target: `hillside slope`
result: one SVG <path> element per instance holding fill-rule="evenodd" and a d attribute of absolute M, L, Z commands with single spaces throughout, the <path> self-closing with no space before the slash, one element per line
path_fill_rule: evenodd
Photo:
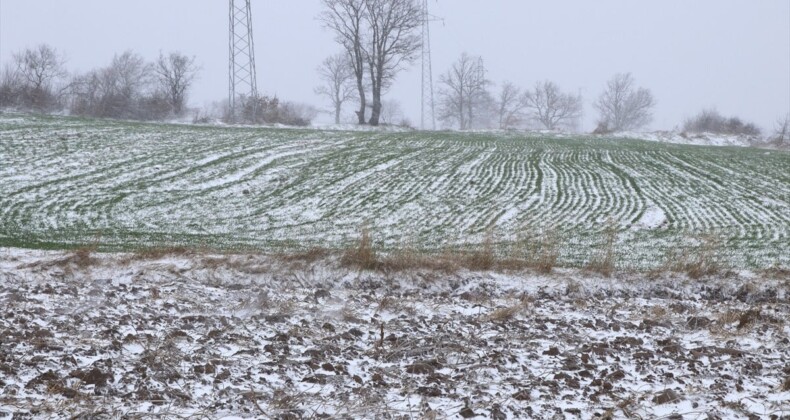
<path fill-rule="evenodd" d="M 368 225 L 377 244 L 385 248 L 408 246 L 438 250 L 448 246 L 469 246 L 490 240 L 503 252 L 511 252 L 515 241 L 551 233 L 562 245 L 559 261 L 568 265 L 584 265 L 605 241 L 607 225 L 617 228 L 618 262 L 625 266 L 651 266 L 708 236 L 733 268 L 790 264 L 788 245 L 790 230 L 790 157 L 788 153 L 747 148 L 703 147 L 628 140 L 472 133 L 386 133 L 179 126 L 85 120 L 72 118 L 2 115 L 0 127 L 0 246 L 60 248 L 90 244 L 109 250 L 181 245 L 212 248 L 253 248 L 267 250 L 319 246 L 342 247 L 355 240 L 363 223 Z"/>

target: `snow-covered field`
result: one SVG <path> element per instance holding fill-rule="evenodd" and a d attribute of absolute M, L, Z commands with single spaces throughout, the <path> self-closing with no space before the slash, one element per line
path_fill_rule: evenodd
<path fill-rule="evenodd" d="M 754 136 L 707 133 L 685 133 L 670 131 L 659 131 L 657 132 L 632 132 L 616 133 L 612 135 L 619 138 L 638 139 L 648 141 L 677 144 L 682 144 L 702 146 L 719 146 L 742 147 L 750 147 L 760 142 L 760 139 Z"/>
<path fill-rule="evenodd" d="M 257 255 L 151 255 L 50 252 L 0 249 L 0 418 L 347 418 L 360 419 L 411 418 L 659 418 L 686 419 L 787 418 L 790 414 L 790 280 L 787 272 L 746 273 L 696 281 L 681 277 L 646 278 L 634 275 L 606 279 L 566 269 L 546 276 L 530 272 L 359 272 L 341 267 L 332 255 L 315 260 Z"/>
<path fill-rule="evenodd" d="M 675 419 L 786 418 L 790 415 L 790 191 L 790 153 L 749 148 L 704 147 L 614 138 L 514 133 L 386 132 L 280 128 L 195 127 L 0 114 L 0 418 L 376 418 L 671 418 Z M 459 268 L 358 271 L 341 264 L 340 253 L 359 238 L 366 225 L 379 252 L 407 249 L 429 259 L 466 249 L 489 249 L 505 262 L 557 248 L 559 266 L 582 267 L 611 250 L 618 269 L 611 279 L 570 267 L 543 274 L 525 270 L 469 271 Z M 672 267 L 695 259 L 718 268 L 693 281 Z"/>
<path fill-rule="evenodd" d="M 263 129 L 129 123 L 20 115 L 0 115 L 0 245 L 53 249 L 89 245 L 110 251 L 182 245 L 210 249 L 307 249 L 314 246 L 341 248 L 356 240 L 363 225 L 368 225 L 378 248 L 391 249 L 406 246 L 437 251 L 447 247 L 473 247 L 490 239 L 501 253 L 515 252 L 525 239 L 550 231 L 560 243 L 560 265 L 582 267 L 600 252 L 610 227 L 617 229 L 617 264 L 623 269 L 651 267 L 672 261 L 678 253 L 689 255 L 706 238 L 712 238 L 722 262 L 733 269 L 790 266 L 790 177 L 790 153 L 749 148 L 703 147 L 609 138 L 543 134 L 485 133 L 358 132 L 267 128 Z"/>

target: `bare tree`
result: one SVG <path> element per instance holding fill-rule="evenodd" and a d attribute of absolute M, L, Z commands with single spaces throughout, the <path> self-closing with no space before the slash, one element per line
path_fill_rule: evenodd
<path fill-rule="evenodd" d="M 599 125 L 599 131 L 621 131 L 641 128 L 652 121 L 652 110 L 655 105 L 655 100 L 650 90 L 643 88 L 635 88 L 633 76 L 629 73 L 615 75 L 607 84 L 607 87 L 594 105 L 600 114 Z"/>
<path fill-rule="evenodd" d="M 152 83 L 152 77 L 151 66 L 140 56 L 129 50 L 120 55 L 116 55 L 108 67 L 102 68 L 74 78 L 71 84 L 72 98 L 72 112 L 79 115 L 87 115 L 99 117 L 136 119 L 156 119 L 161 118 L 168 112 L 165 98 L 156 95 Z"/>
<path fill-rule="evenodd" d="M 372 99 L 372 111 L 369 123 L 374 126 L 378 125 L 380 121 L 381 103 L 382 94 L 392 82 L 404 64 L 412 62 L 416 57 L 421 47 L 421 38 L 417 31 L 423 24 L 423 13 L 421 7 L 416 0 L 365 0 L 366 12 L 365 17 L 369 32 L 368 42 L 364 44 L 370 75 Z"/>
<path fill-rule="evenodd" d="M 380 122 L 383 124 L 393 125 L 397 125 L 404 121 L 404 114 L 400 102 L 396 100 L 383 100 L 380 115 Z"/>
<path fill-rule="evenodd" d="M 177 116 L 181 116 L 185 108 L 188 92 L 193 83 L 196 78 L 200 68 L 195 62 L 195 57 L 189 57 L 183 54 L 176 52 L 172 52 L 166 56 L 161 53 L 158 58 L 153 67 L 159 86 L 171 107 L 173 112 Z"/>
<path fill-rule="evenodd" d="M 366 0 L 322 0 L 326 10 L 320 14 L 319 18 L 327 28 L 331 29 L 335 34 L 336 40 L 343 48 L 348 56 L 356 82 L 356 86 L 359 99 L 359 108 L 356 112 L 359 124 L 366 124 L 366 110 L 367 106 L 365 78 L 367 60 L 363 46 L 365 39 L 365 28 Z"/>
<path fill-rule="evenodd" d="M 21 95 L 22 105 L 39 110 L 50 109 L 57 101 L 54 91 L 54 84 L 57 80 L 66 76 L 65 65 L 65 58 L 55 49 L 47 44 L 42 44 L 37 47 L 12 55 L 21 86 Z"/>
<path fill-rule="evenodd" d="M 537 82 L 533 90 L 525 92 L 524 99 L 526 106 L 530 111 L 531 117 L 542 125 L 545 129 L 554 130 L 572 125 L 576 119 L 580 117 L 582 110 L 582 100 L 580 96 L 562 92 L 557 84 L 551 81 Z"/>
<path fill-rule="evenodd" d="M 108 68 L 103 71 L 104 84 L 111 98 L 109 110 L 111 116 L 117 118 L 137 118 L 137 99 L 144 95 L 145 91 L 151 80 L 151 66 L 139 55 L 129 50 L 120 55 L 116 55 Z"/>
<path fill-rule="evenodd" d="M 502 84 L 497 102 L 497 110 L 499 129 L 507 129 L 512 128 L 524 122 L 526 105 L 525 96 L 522 94 L 521 89 L 510 82 L 507 81 Z"/>
<path fill-rule="evenodd" d="M 0 107 L 2 108 L 11 107 L 19 105 L 22 87 L 22 82 L 17 71 L 8 64 L 0 77 Z"/>
<path fill-rule="evenodd" d="M 777 120 L 776 126 L 772 140 L 776 143 L 780 145 L 785 145 L 790 144 L 790 112 L 781 119 Z"/>
<path fill-rule="evenodd" d="M 324 60 L 317 70 L 324 85 L 315 88 L 315 93 L 323 96 L 329 99 L 332 105 L 336 124 L 340 123 L 342 107 L 344 103 L 354 98 L 355 93 L 354 78 L 354 72 L 347 55 L 341 53 L 329 57 Z"/>
<path fill-rule="evenodd" d="M 487 88 L 490 83 L 485 76 L 485 69 L 482 63 L 482 58 L 473 56 L 463 53 L 446 74 L 441 75 L 439 81 L 442 86 L 439 90 L 439 119 L 450 124 L 456 123 L 462 131 L 472 128 L 491 101 Z"/>

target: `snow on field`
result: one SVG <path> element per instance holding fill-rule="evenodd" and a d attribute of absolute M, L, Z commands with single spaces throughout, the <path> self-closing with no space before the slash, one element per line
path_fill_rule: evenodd
<path fill-rule="evenodd" d="M 785 273 L 748 273 L 696 281 L 681 277 L 642 278 L 634 275 L 607 279 L 575 271 L 560 271 L 546 276 L 528 272 L 361 272 L 341 267 L 331 254 L 318 259 L 253 255 L 152 254 L 148 255 L 49 252 L 0 249 L 0 418 L 355 418 L 654 418 L 703 419 L 782 418 L 790 414 L 790 280 Z"/>
<path fill-rule="evenodd" d="M 561 242 L 560 263 L 567 266 L 585 266 L 604 242 L 608 224 L 616 225 L 623 268 L 651 268 L 665 263 L 674 250 L 693 253 L 696 236 L 717 236 L 722 258 L 733 269 L 790 266 L 790 185 L 786 180 L 790 153 L 741 148 L 698 147 L 563 134 L 347 131 L 171 125 L 87 120 L 73 118 L 2 115 L 0 123 L 0 245 L 54 248 L 93 244 L 109 251 L 180 245 L 216 249 L 307 249 L 316 245 L 341 249 L 357 239 L 364 224 L 368 226 L 376 243 L 387 250 L 406 244 L 433 250 L 480 245 L 491 235 L 502 253 L 511 252 L 516 238 L 553 231 Z"/>
<path fill-rule="evenodd" d="M 759 139 L 753 136 L 720 134 L 710 133 L 683 133 L 672 131 L 659 131 L 655 132 L 624 132 L 607 135 L 619 138 L 639 139 L 642 140 L 666 143 L 681 144 L 704 146 L 725 146 L 748 147 L 753 146 Z"/>
<path fill-rule="evenodd" d="M 662 209 L 656 206 L 648 207 L 642 216 L 639 220 L 636 226 L 639 228 L 656 229 L 664 225 L 667 221 L 666 215 Z"/>

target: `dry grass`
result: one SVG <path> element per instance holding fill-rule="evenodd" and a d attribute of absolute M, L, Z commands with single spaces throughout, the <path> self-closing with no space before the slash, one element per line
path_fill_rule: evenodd
<path fill-rule="evenodd" d="M 159 260 L 166 257 L 195 255 L 196 251 L 185 247 L 164 247 L 162 248 L 152 248 L 139 250 L 134 253 L 133 259 L 140 260 Z"/>
<path fill-rule="evenodd" d="M 737 329 L 741 330 L 750 326 L 762 320 L 762 312 L 758 309 L 752 309 L 742 312 L 738 318 L 738 322 Z"/>
<path fill-rule="evenodd" d="M 780 280 L 784 280 L 790 282 L 790 268 L 781 266 L 777 264 L 769 268 L 762 271 L 763 276 L 769 279 Z"/>
<path fill-rule="evenodd" d="M 728 310 L 718 316 L 718 323 L 720 326 L 724 326 L 738 322 L 742 312 L 735 310 Z"/>
<path fill-rule="evenodd" d="M 600 274 L 606 277 L 611 277 L 615 270 L 616 259 L 615 248 L 617 237 L 617 228 L 614 222 L 609 221 L 604 232 L 604 241 L 603 246 L 598 255 L 597 255 L 590 261 L 586 267 L 587 270 Z"/>
<path fill-rule="evenodd" d="M 671 255 L 668 260 L 669 270 L 675 272 L 681 272 L 686 273 L 691 279 L 699 279 L 706 276 L 711 276 L 719 274 L 723 271 L 718 255 L 720 250 L 719 241 L 714 235 L 706 235 L 699 238 L 700 244 L 688 252 L 683 253 L 679 255 Z"/>
<path fill-rule="evenodd" d="M 366 270 L 378 270 L 381 266 L 373 242 L 370 231 L 366 225 L 362 225 L 360 238 L 357 246 L 347 249 L 343 254 L 341 258 L 341 265 L 348 267 L 354 267 Z"/>
<path fill-rule="evenodd" d="M 528 309 L 528 303 L 526 300 L 522 300 L 522 301 L 514 305 L 505 307 L 498 308 L 492 311 L 487 317 L 490 321 L 499 323 L 503 323 L 511 320 Z"/>
<path fill-rule="evenodd" d="M 96 249 L 95 247 L 84 247 L 78 249 L 74 251 L 71 258 L 71 262 L 79 268 L 83 269 L 94 265 L 98 263 L 98 259 L 94 258 L 93 255 Z"/>
<path fill-rule="evenodd" d="M 550 273 L 556 267 L 560 248 L 560 239 L 555 230 L 548 230 L 539 237 L 535 248 L 535 252 L 531 254 L 528 260 L 528 265 L 536 269 L 540 272 L 546 274 Z"/>
<path fill-rule="evenodd" d="M 406 271 L 416 269 L 423 269 L 447 273 L 453 273 L 459 270 L 460 266 L 455 255 L 449 252 L 445 252 L 438 254 L 432 254 L 418 251 L 412 248 L 406 248 L 397 250 L 382 258 L 380 262 L 380 267 L 383 271 L 392 272 Z"/>
<path fill-rule="evenodd" d="M 286 253 L 278 254 L 277 257 L 284 262 L 301 262 L 312 263 L 326 258 L 332 254 L 328 249 L 320 247 L 314 247 L 304 251 L 300 251 L 292 253 Z"/>
<path fill-rule="evenodd" d="M 460 263 L 463 267 L 473 271 L 486 271 L 492 269 L 496 263 L 497 259 L 494 250 L 493 231 L 489 229 L 486 233 L 486 235 L 480 249 L 460 254 L 461 259 Z"/>
<path fill-rule="evenodd" d="M 88 247 L 82 247 L 75 250 L 70 253 L 65 257 L 43 265 L 48 266 L 54 266 L 63 268 L 67 273 L 71 273 L 74 268 L 81 269 L 83 270 L 101 263 L 99 259 L 94 257 L 96 250 L 96 246 L 90 246 Z"/>

